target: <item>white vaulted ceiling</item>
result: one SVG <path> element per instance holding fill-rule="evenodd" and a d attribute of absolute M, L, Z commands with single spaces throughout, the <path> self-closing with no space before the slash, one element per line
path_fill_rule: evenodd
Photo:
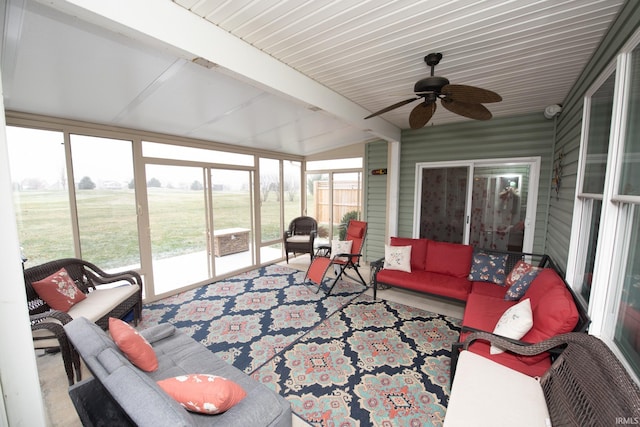
<path fill-rule="evenodd" d="M 2 75 L 5 109 L 197 138 L 300 155 L 307 155 L 380 137 L 398 141 L 401 129 L 408 129 L 408 116 L 415 102 L 370 120 L 362 120 L 370 113 L 412 96 L 413 84 L 430 73 L 422 59 L 430 52 L 442 52 L 443 58 L 435 72 L 454 83 L 482 87 L 499 93 L 504 101 L 486 105 L 496 118 L 537 112 L 541 114 L 546 106 L 562 102 L 623 4 L 623 0 L 515 0 L 511 1 L 417 0 L 232 0 L 110 0 L 7 0 L 2 41 Z M 469 120 L 439 108 L 429 126 Z"/>

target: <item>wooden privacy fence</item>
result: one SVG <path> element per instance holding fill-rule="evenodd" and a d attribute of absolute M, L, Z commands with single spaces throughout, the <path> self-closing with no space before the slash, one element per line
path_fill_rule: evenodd
<path fill-rule="evenodd" d="M 353 211 L 360 211 L 361 189 L 358 181 L 334 181 L 333 186 L 333 222 L 338 223 L 346 213 Z M 317 223 L 328 223 L 331 221 L 330 214 L 330 202 L 329 181 L 314 181 L 314 206 Z"/>

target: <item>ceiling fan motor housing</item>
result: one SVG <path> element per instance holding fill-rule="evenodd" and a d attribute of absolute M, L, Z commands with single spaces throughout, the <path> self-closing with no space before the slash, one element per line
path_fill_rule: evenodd
<path fill-rule="evenodd" d="M 430 76 L 422 79 L 416 82 L 414 86 L 414 92 L 418 93 L 425 92 L 432 92 L 439 93 L 442 87 L 449 84 L 449 80 L 443 77 L 434 76 Z"/>

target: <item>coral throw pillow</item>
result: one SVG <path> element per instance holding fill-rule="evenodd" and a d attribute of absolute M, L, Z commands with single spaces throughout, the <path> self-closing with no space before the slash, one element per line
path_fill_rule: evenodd
<path fill-rule="evenodd" d="M 226 411 L 238 403 L 246 396 L 246 392 L 236 383 L 225 378 L 213 375 L 201 374 L 193 374 L 179 376 L 158 381 L 158 385 L 175 400 L 188 410 L 194 412 L 206 414 L 218 414 Z"/>
<path fill-rule="evenodd" d="M 114 341 L 118 347 L 132 363 L 140 369 L 147 372 L 155 371 L 158 367 L 158 362 L 156 354 L 152 347 L 145 338 L 136 331 L 133 327 L 121 320 L 111 317 L 109 319 L 109 331 Z"/>
<path fill-rule="evenodd" d="M 66 269 L 63 268 L 55 273 L 39 281 L 32 283 L 32 286 L 41 299 L 45 301 L 51 308 L 66 312 L 75 304 L 85 299 L 86 295 L 78 288 L 70 277 Z"/>

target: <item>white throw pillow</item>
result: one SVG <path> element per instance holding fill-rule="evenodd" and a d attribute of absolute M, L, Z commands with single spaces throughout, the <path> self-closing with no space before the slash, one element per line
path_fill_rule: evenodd
<path fill-rule="evenodd" d="M 385 259 L 383 269 L 396 270 L 408 272 L 411 272 L 411 267 L 410 263 L 411 259 L 411 250 L 412 246 L 397 246 L 385 245 Z"/>
<path fill-rule="evenodd" d="M 497 323 L 494 329 L 493 333 L 502 336 L 513 339 L 520 339 L 533 327 L 533 320 L 530 299 L 528 298 L 506 310 Z M 490 354 L 494 355 L 504 352 L 504 350 L 496 346 L 492 345 L 490 349 Z"/>
<path fill-rule="evenodd" d="M 341 254 L 350 254 L 351 252 L 353 241 L 349 240 L 345 241 L 335 240 L 331 240 L 331 253 L 332 257 L 336 257 L 336 255 Z M 346 260 L 348 257 L 341 257 L 337 258 Z"/>

